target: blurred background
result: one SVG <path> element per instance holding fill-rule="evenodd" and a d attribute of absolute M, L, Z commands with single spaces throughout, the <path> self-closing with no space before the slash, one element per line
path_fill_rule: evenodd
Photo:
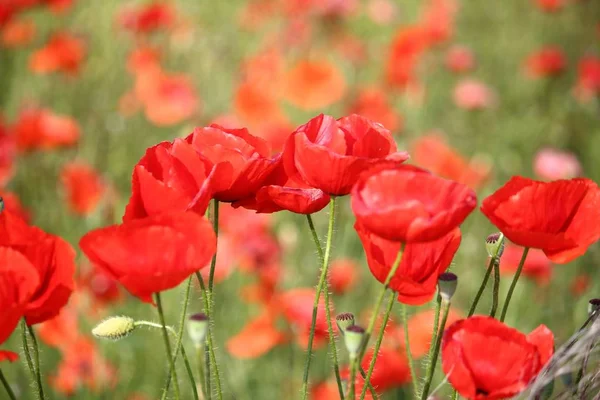
<path fill-rule="evenodd" d="M 215 122 L 230 128 L 245 127 L 270 142 L 275 155 L 294 128 L 322 112 L 339 117 L 355 112 L 379 122 L 393 132 L 400 148 L 411 152 L 411 162 L 473 187 L 481 200 L 515 174 L 546 180 L 582 176 L 600 180 L 600 101 L 600 3 L 592 0 L 418 1 L 370 0 L 139 1 L 31 0 L 0 0 L 0 181 L 6 206 L 46 231 L 60 235 L 76 246 L 81 235 L 94 228 L 119 222 L 129 197 L 132 168 L 149 146 L 189 134 L 193 128 Z M 306 331 L 319 266 L 304 216 L 284 214 L 260 215 L 223 205 L 216 291 L 215 337 L 226 399 L 285 399 L 298 397 L 305 354 Z M 156 310 L 130 296 L 80 256 L 76 293 L 58 318 L 37 328 L 43 345 L 42 366 L 52 398 L 111 399 L 154 399 L 163 385 L 166 365 L 159 333 L 144 329 L 118 344 L 92 340 L 89 329 L 106 316 L 120 314 L 153 321 Z M 531 254 L 506 323 L 526 332 L 545 322 L 561 344 L 585 321 L 587 300 L 598 293 L 599 247 L 593 245 L 585 256 L 570 265 L 554 266 L 542 255 Z M 342 199 L 334 239 L 331 287 L 335 312 L 352 311 L 362 320 L 368 317 L 379 285 L 368 271 L 347 199 Z M 465 315 L 486 269 L 485 239 L 495 228 L 477 211 L 463 225 L 463 241 L 451 268 L 461 279 L 454 306 L 456 316 Z M 390 351 L 383 368 L 395 372 L 378 378 L 387 398 L 406 398 L 407 373 L 399 315 L 395 313 L 383 346 Z M 316 350 L 311 375 L 314 399 L 336 399 L 325 339 Z M 3 368 L 22 399 L 30 398 L 28 373 L 20 361 Z M 430 305 L 414 310 L 413 343 L 427 341 L 431 330 Z M 180 309 L 182 289 L 167 292 L 168 323 L 176 324 Z M 515 260 L 505 256 L 502 270 L 510 275 L 518 262 L 520 251 L 512 248 Z M 325 235 L 326 211 L 314 216 L 320 235 Z M 190 312 L 202 310 L 197 290 L 190 305 Z M 5 346 L 12 350 L 20 348 L 17 332 Z M 181 389 L 191 397 L 182 368 Z M 341 363 L 347 365 L 345 350 L 339 341 Z M 489 308 L 490 299 L 484 296 L 479 309 Z M 283 310 L 273 311 L 273 302 L 283 304 Z"/>

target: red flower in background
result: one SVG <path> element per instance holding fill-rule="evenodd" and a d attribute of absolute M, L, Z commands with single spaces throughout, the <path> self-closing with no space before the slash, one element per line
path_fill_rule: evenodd
<path fill-rule="evenodd" d="M 2 115 L 0 115 L 0 187 L 4 187 L 12 177 L 14 173 L 14 164 L 16 153 L 16 144 L 15 137 L 9 131 L 3 120 Z"/>
<path fill-rule="evenodd" d="M 0 28 L 1 34 L 1 42 L 3 47 L 8 48 L 16 48 L 25 46 L 29 44 L 33 41 L 36 31 L 36 27 L 32 20 L 19 19 L 9 21 L 5 26 Z"/>
<path fill-rule="evenodd" d="M 462 73 L 467 72 L 471 70 L 475 67 L 475 59 L 473 54 L 469 48 L 462 46 L 452 46 L 446 53 L 445 60 L 445 64 L 448 69 L 453 72 L 458 73 Z"/>
<path fill-rule="evenodd" d="M 176 14 L 172 4 L 165 2 L 152 2 L 142 5 L 138 9 L 130 8 L 124 9 L 119 16 L 119 22 L 123 28 L 138 33 L 145 34 L 153 32 L 158 30 L 171 28 L 174 24 L 176 19 Z"/>
<path fill-rule="evenodd" d="M 24 315 L 28 325 L 34 325 L 54 317 L 67 302 L 74 288 L 74 280 L 75 266 L 74 262 L 75 252 L 69 244 L 59 237 L 45 233 L 38 228 L 28 225 L 18 217 L 11 214 L 5 210 L 0 215 L 0 246 L 14 250 L 27 260 L 36 270 L 39 278 L 39 284 L 32 295 L 24 311 Z"/>
<path fill-rule="evenodd" d="M 342 295 L 342 294 L 346 293 L 354 287 L 357 282 L 359 277 L 358 274 L 359 267 L 356 261 L 351 259 L 347 259 L 338 259 L 331 262 L 328 277 L 329 287 L 334 294 Z"/>
<path fill-rule="evenodd" d="M 227 351 L 234 357 L 238 359 L 250 359 L 257 358 L 265 354 L 278 345 L 286 342 L 286 335 L 278 330 L 275 325 L 275 315 L 268 310 L 246 324 L 240 332 L 228 340 L 226 344 Z"/>
<path fill-rule="evenodd" d="M 547 183 L 517 176 L 512 178 L 501 188 L 484 200 L 481 206 L 482 213 L 512 242 L 521 246 L 541 249 L 551 261 L 561 264 L 567 263 L 584 254 L 589 246 L 600 238 L 600 188 L 591 180 L 582 178 L 556 181 Z"/>
<path fill-rule="evenodd" d="M 80 241 L 80 247 L 90 260 L 120 282 L 128 291 L 145 302 L 152 302 L 152 294 L 175 287 L 190 275 L 206 266 L 216 250 L 216 237 L 209 221 L 195 213 L 187 212 L 171 212 L 94 230 L 86 234 Z"/>
<path fill-rule="evenodd" d="M 408 159 L 408 154 L 404 152 L 397 152 L 396 144 L 390 132 L 379 124 L 358 115 L 352 115 L 335 121 L 332 116 L 320 115 L 297 129 L 289 138 L 284 151 L 284 166 L 288 175 L 293 177 L 298 175 L 310 185 L 332 195 L 344 195 L 349 194 L 359 175 L 369 168 L 386 160 L 391 164 L 399 164 Z"/>
<path fill-rule="evenodd" d="M 16 140 L 17 148 L 22 151 L 35 150 L 39 149 L 46 150 L 52 149 L 57 147 L 74 145 L 78 140 L 80 136 L 80 129 L 76 121 L 71 117 L 55 114 L 49 110 L 37 108 L 28 108 L 21 112 L 17 121 L 12 128 Z"/>
<path fill-rule="evenodd" d="M 288 72 L 285 82 L 284 96 L 287 101 L 299 108 L 306 110 L 314 110 L 326 107 L 336 102 L 342 98 L 346 90 L 346 85 L 344 76 L 335 65 L 327 61 L 301 61 Z"/>
<path fill-rule="evenodd" d="M 216 168 L 214 180 L 213 198 L 225 202 L 232 202 L 246 198 L 255 193 L 269 175 L 277 165 L 277 159 L 270 158 L 270 147 L 266 141 L 250 134 L 247 129 L 228 129 L 212 123 L 209 127 L 197 128 L 187 138 L 197 152 L 207 159 Z"/>
<path fill-rule="evenodd" d="M 553 269 L 550 261 L 542 251 L 537 249 L 531 249 L 528 253 L 522 271 L 522 275 L 526 276 L 536 281 L 538 285 L 543 286 L 548 284 L 551 278 Z M 501 258 L 500 267 L 501 272 L 512 276 L 516 271 L 520 262 L 521 257 L 523 253 L 523 248 L 511 244 L 507 244 Z"/>
<path fill-rule="evenodd" d="M 388 240 L 400 242 L 426 242 L 441 238 L 460 225 L 476 206 L 476 194 L 465 185 L 438 177 L 412 166 L 401 166 L 396 168 L 380 168 L 363 175 L 353 188 L 351 204 L 358 223 L 374 234 Z"/>
<path fill-rule="evenodd" d="M 461 242 L 461 231 L 457 228 L 446 235 L 436 240 L 424 243 L 410 243 L 404 248 L 401 263 L 390 283 L 390 288 L 398 293 L 398 298 L 400 302 L 411 305 L 421 305 L 432 299 L 436 291 L 438 278 L 449 266 Z M 380 282 L 384 283 L 401 247 L 401 243 L 387 240 L 375 235 L 357 222 L 355 227 L 365 251 L 369 268 L 374 277 Z"/>
<path fill-rule="evenodd" d="M 577 177 L 582 174 L 582 167 L 575 154 L 568 152 L 550 148 L 546 148 L 537 152 L 535 156 L 533 168 L 535 173 L 539 178 L 547 180 L 569 179 Z"/>
<path fill-rule="evenodd" d="M 527 75 L 534 78 L 543 77 L 549 77 L 558 75 L 564 71 L 566 67 L 566 60 L 563 52 L 559 47 L 553 46 L 547 46 L 535 52 L 528 57 L 525 62 L 525 69 Z"/>
<path fill-rule="evenodd" d="M 468 399 L 500 399 L 509 398 L 521 392 L 538 373 L 553 354 L 554 340 L 552 332 L 542 324 L 527 336 L 491 317 L 483 316 L 475 316 L 454 323 L 445 330 L 442 343 L 442 368 L 450 382 L 460 395 Z"/>
<path fill-rule="evenodd" d="M 480 110 L 489 108 L 496 103 L 496 97 L 493 91 L 486 84 L 474 79 L 466 79 L 456 84 L 453 94 L 454 103 L 459 107 L 468 110 Z"/>
<path fill-rule="evenodd" d="M 61 172 L 60 178 L 67 197 L 68 204 L 71 210 L 76 213 L 82 215 L 87 215 L 93 212 L 98 205 L 106 189 L 106 187 L 100 175 L 90 166 L 84 163 L 78 162 L 72 162 L 64 166 Z"/>
<path fill-rule="evenodd" d="M 60 32 L 53 35 L 45 46 L 32 54 L 29 65 L 31 70 L 35 73 L 39 74 L 43 74 L 55 72 L 62 72 L 71 75 L 76 75 L 79 71 L 86 52 L 85 43 L 80 39 L 67 32 Z"/>
<path fill-rule="evenodd" d="M 385 91 L 377 87 L 368 87 L 360 90 L 354 102 L 350 108 L 350 113 L 360 115 L 382 125 L 393 132 L 398 131 L 402 129 L 402 118 L 392 107 Z"/>
<path fill-rule="evenodd" d="M 410 26 L 399 29 L 392 41 L 390 53 L 387 63 L 386 72 L 387 80 L 391 85 L 400 89 L 404 89 L 417 83 L 416 71 L 417 65 L 424 53 L 431 46 L 430 42 L 431 38 L 427 29 L 421 26 Z"/>
<path fill-rule="evenodd" d="M 429 38 L 430 43 L 435 44 L 443 43 L 452 37 L 454 28 L 454 20 L 458 7 L 456 0 L 429 0 L 425 5 L 421 20 Z"/>
<path fill-rule="evenodd" d="M 191 144 L 181 139 L 176 139 L 173 143 L 163 142 L 149 148 L 134 168 L 132 182 L 132 193 L 125 210 L 124 221 L 152 216 L 169 211 L 182 211 L 191 210 L 203 215 L 207 209 L 212 193 L 212 177 L 209 162 L 199 156 Z"/>
<path fill-rule="evenodd" d="M 315 290 L 312 288 L 294 288 L 278 295 L 275 305 L 281 312 L 283 316 L 293 328 L 297 336 L 297 340 L 302 347 L 307 348 L 311 325 L 314 299 L 315 299 Z M 317 316 L 315 328 L 315 335 L 313 344 L 315 348 L 326 343 L 328 336 L 328 330 L 325 312 L 325 304 L 322 296 L 317 309 Z M 334 313 L 332 306 L 331 313 Z"/>
<path fill-rule="evenodd" d="M 557 12 L 561 10 L 564 6 L 564 0 L 534 0 L 535 3 L 540 10 L 547 12 Z"/>
<path fill-rule="evenodd" d="M 588 101 L 600 92 L 600 58 L 592 56 L 585 56 L 579 61 L 578 68 L 578 77 L 575 89 L 575 94 L 581 101 Z"/>
<path fill-rule="evenodd" d="M 422 136 L 413 142 L 411 152 L 412 159 L 415 164 L 443 177 L 466 185 L 473 189 L 477 189 L 488 179 L 491 170 L 491 166 L 488 162 L 473 160 L 467 160 L 451 147 L 437 134 L 431 134 Z"/>

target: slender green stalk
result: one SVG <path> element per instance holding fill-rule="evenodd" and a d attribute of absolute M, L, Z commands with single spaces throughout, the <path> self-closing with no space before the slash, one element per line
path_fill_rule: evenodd
<path fill-rule="evenodd" d="M 350 375 L 348 385 L 349 383 L 349 393 L 348 398 L 351 400 L 355 400 L 355 386 L 357 366 L 359 362 L 357 357 L 352 357 L 350 361 Z"/>
<path fill-rule="evenodd" d="M 443 335 L 442 334 L 445 328 L 449 312 L 450 306 L 450 301 L 442 301 L 443 305 L 442 320 L 439 328 L 439 332 L 436 339 L 435 345 L 427 372 L 425 383 L 422 391 L 421 400 L 425 400 L 427 399 L 432 382 L 439 354 L 442 339 Z"/>
<path fill-rule="evenodd" d="M 455 390 L 454 389 L 451 400 L 457 400 L 459 396 L 458 397 L 458 392 Z"/>
<path fill-rule="evenodd" d="M 217 252 L 216 251 L 211 261 L 209 277 L 208 286 L 209 295 L 211 298 L 211 308 L 212 306 L 212 294 L 213 290 L 215 269 L 216 267 Z M 219 200 L 213 200 L 213 229 L 218 241 L 219 225 Z"/>
<path fill-rule="evenodd" d="M 162 328 L 164 344 L 166 350 L 170 368 L 173 372 L 175 398 L 180 400 L 180 393 L 178 380 L 177 373 L 175 369 L 173 358 L 171 357 L 172 351 L 169 339 L 168 332 L 165 322 L 164 313 L 161 300 L 160 293 L 156 292 L 155 296 L 159 318 L 160 323 Z M 168 393 L 166 386 L 163 395 L 163 397 L 167 391 Z"/>
<path fill-rule="evenodd" d="M 32 340 L 31 340 L 33 351 L 33 357 L 36 374 L 36 379 L 38 390 L 38 395 L 41 400 L 45 399 L 43 387 L 43 383 L 41 373 L 40 364 L 39 349 L 36 337 L 32 327 L 26 324 L 24 318 L 23 320 L 24 326 L 26 326 L 30 336 Z"/>
<path fill-rule="evenodd" d="M 389 297 L 389 301 L 385 312 L 383 321 L 376 342 L 372 359 L 365 379 L 365 383 L 370 382 L 372 374 L 374 370 L 375 365 L 378 354 L 384 335 L 386 326 L 392 309 L 396 299 L 394 298 L 396 297 L 394 292 L 392 292 Z M 367 386 L 366 383 L 363 387 L 361 395 L 359 400 L 364 400 L 367 390 Z"/>
<path fill-rule="evenodd" d="M 182 346 L 183 333 L 185 326 L 186 317 L 191 287 L 192 278 L 191 275 L 187 282 L 185 291 L 184 296 L 184 301 L 180 317 L 179 329 L 175 336 L 176 336 L 176 340 L 175 349 L 172 357 L 173 361 L 172 365 L 176 365 L 178 355 Z M 170 368 L 167 379 L 165 392 L 163 394 L 165 397 L 169 389 L 173 372 Z"/>
<path fill-rule="evenodd" d="M 204 356 L 206 352 L 205 346 L 197 346 L 196 349 L 197 364 L 198 368 L 199 377 L 203 394 L 204 400 L 209 398 L 206 392 L 206 378 L 204 370 Z"/>
<path fill-rule="evenodd" d="M 511 283 L 511 285 L 507 294 L 502 311 L 500 321 L 504 322 L 508 308 L 511 299 L 518 280 L 522 271 L 523 267 L 529 251 L 529 248 L 526 247 L 523 252 L 519 265 Z"/>
<path fill-rule="evenodd" d="M 211 261 L 209 274 L 208 291 L 203 289 L 207 303 L 205 310 L 206 315 L 213 319 L 213 312 L 214 302 L 213 295 L 214 275 L 216 266 L 217 254 L 216 250 Z M 208 352 L 205 353 L 205 366 L 207 373 L 207 391 L 209 394 L 209 399 L 212 395 L 211 388 L 211 369 L 218 367 L 216 365 L 211 367 L 211 359 L 217 359 L 214 355 L 214 350 L 212 347 L 212 326 L 209 324 L 207 335 L 208 348 Z M 218 243 L 219 223 L 219 202 L 215 199 L 213 202 L 213 210 L 212 215 L 213 229 L 217 238 Z M 220 379 L 218 371 L 215 371 L 215 375 L 217 380 L 216 384 L 220 387 Z"/>
<path fill-rule="evenodd" d="M 410 348 L 409 334 L 408 327 L 408 321 L 407 310 L 408 308 L 406 304 L 402 304 L 402 320 L 404 332 L 405 340 L 405 351 L 407 356 L 411 377 L 412 382 L 413 392 L 416 396 L 418 388 L 417 379 L 414 362 Z"/>
<path fill-rule="evenodd" d="M 0 380 L 2 383 L 8 395 L 10 400 L 16 400 L 16 397 L 10 385 L 6 379 L 1 369 L 0 370 Z"/>
<path fill-rule="evenodd" d="M 434 348 L 434 344 L 435 344 L 437 339 L 439 327 L 439 321 L 441 305 L 442 299 L 439 293 L 436 298 L 436 304 L 435 311 L 433 328 L 432 335 L 428 357 L 429 362 L 431 362 Z"/>
<path fill-rule="evenodd" d="M 37 382 L 36 379 L 36 373 L 35 369 L 31 355 L 30 349 L 27 337 L 27 330 L 26 323 L 25 319 L 22 319 L 20 325 L 21 323 L 20 329 L 23 349 L 25 356 L 26 361 L 31 374 L 33 380 Z"/>
<path fill-rule="evenodd" d="M 306 400 L 308 396 L 308 382 L 310 365 L 312 358 L 312 349 L 315 332 L 316 322 L 319 302 L 321 294 L 325 285 L 326 285 L 329 260 L 333 235 L 333 230 L 335 218 L 336 197 L 332 195 L 330 203 L 330 210 L 329 221 L 326 245 L 323 257 L 323 261 L 321 271 L 321 275 L 316 290 L 313 306 L 311 326 L 310 330 L 303 378 L 302 391 L 302 399 Z"/>
<path fill-rule="evenodd" d="M 372 397 L 374 400 L 378 400 L 379 398 L 378 394 L 377 393 L 371 383 L 371 382 L 366 380 L 367 376 L 365 371 L 364 371 L 363 367 L 359 365 L 358 369 L 364 381 L 367 385 Z"/>
<path fill-rule="evenodd" d="M 468 317 L 472 316 L 475 312 L 478 303 L 484 291 L 494 266 L 495 261 L 496 257 L 491 257 L 483 280 L 472 304 L 468 314 Z"/>
<path fill-rule="evenodd" d="M 494 280 L 493 289 L 492 306 L 490 312 L 490 317 L 495 317 L 497 311 L 499 298 L 500 276 L 500 260 L 496 258 L 496 262 L 494 264 Z"/>
<path fill-rule="evenodd" d="M 332 352 L 334 371 L 338 388 L 340 399 L 344 400 L 344 394 L 339 368 L 338 356 L 336 343 L 332 324 L 331 320 L 330 309 L 329 292 L 327 279 L 325 285 L 326 285 L 325 290 L 323 290 L 324 296 L 326 316 L 328 327 L 329 345 Z M 309 226 L 319 257 L 320 262 L 323 263 L 324 259 L 324 255 L 312 220 L 311 215 L 307 214 L 307 219 Z M 331 204 L 335 204 L 333 200 Z M 335 210 L 331 211 L 335 213 Z"/>

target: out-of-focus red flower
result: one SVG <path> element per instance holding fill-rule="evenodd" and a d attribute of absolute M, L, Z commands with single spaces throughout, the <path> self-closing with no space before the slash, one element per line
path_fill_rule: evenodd
<path fill-rule="evenodd" d="M 67 146 L 74 145 L 78 140 L 80 136 L 80 129 L 76 121 L 71 117 L 55 114 L 49 110 L 36 108 L 31 108 L 23 110 L 20 114 L 19 117 L 12 129 L 16 139 L 17 149 L 23 151 L 40 149 L 47 150 L 62 146 Z"/>
<path fill-rule="evenodd" d="M 592 279 L 589 275 L 585 274 L 580 274 L 575 277 L 571 283 L 570 288 L 571 293 L 576 296 L 580 296 L 588 290 L 591 285 Z"/>
<path fill-rule="evenodd" d="M 374 22 L 380 25 L 388 25 L 392 23 L 397 16 L 398 12 L 397 7 L 393 1 L 387 0 L 368 0 L 366 7 L 366 12 L 370 19 Z"/>
<path fill-rule="evenodd" d="M 308 344 L 308 340 L 311 326 L 313 305 L 315 297 L 315 290 L 312 288 L 295 288 L 282 293 L 277 296 L 275 303 L 285 319 L 291 325 L 298 336 L 297 339 L 300 345 L 306 348 Z M 315 328 L 314 346 L 315 348 L 326 343 L 328 336 L 328 331 L 327 322 L 325 314 L 325 304 L 322 296 L 317 309 L 317 316 Z M 332 315 L 335 312 L 331 310 Z"/>
<path fill-rule="evenodd" d="M 359 268 L 355 260 L 343 258 L 335 260 L 330 264 L 328 278 L 329 286 L 333 293 L 342 295 L 347 292 L 357 283 L 358 277 L 358 270 Z"/>
<path fill-rule="evenodd" d="M 482 202 L 481 211 L 512 242 L 521 246 L 541 249 L 551 261 L 561 264 L 567 263 L 584 254 L 589 246 L 600 238 L 600 188 L 591 180 L 583 178 L 556 181 L 547 183 L 516 176 Z"/>
<path fill-rule="evenodd" d="M 528 76 L 533 78 L 544 77 L 549 77 L 558 75 L 564 71 L 566 67 L 566 60 L 563 51 L 559 47 L 553 46 L 547 46 L 531 54 L 525 61 L 525 71 Z"/>
<path fill-rule="evenodd" d="M 26 46 L 31 43 L 34 38 L 36 31 L 35 24 L 30 20 L 21 19 L 23 20 L 11 20 L 6 25 L 1 28 L 1 42 L 3 47 L 8 48 L 17 48 Z"/>
<path fill-rule="evenodd" d="M 547 12 L 557 12 L 561 10 L 564 6 L 564 0 L 534 0 L 534 5 L 535 3 L 540 10 Z"/>
<path fill-rule="evenodd" d="M 233 203 L 234 208 L 243 207 L 252 210 L 256 210 L 257 213 L 270 213 L 285 210 L 300 214 L 311 214 L 319 211 L 325 207 L 330 201 L 330 197 L 320 190 L 310 186 L 300 180 L 289 178 L 286 173 L 280 156 L 278 157 L 277 166 L 264 182 L 254 195 L 240 201 Z"/>
<path fill-rule="evenodd" d="M 118 282 L 115 278 L 102 269 L 94 265 L 90 265 L 88 269 L 82 273 L 78 283 L 82 289 L 87 290 L 91 296 L 95 304 L 91 305 L 102 307 L 109 305 L 121 299 L 122 295 Z"/>
<path fill-rule="evenodd" d="M 486 84 L 474 79 L 465 79 L 457 84 L 454 90 L 453 95 L 454 103 L 459 107 L 468 110 L 479 110 L 489 108 L 496 103 L 496 97 L 493 91 Z"/>
<path fill-rule="evenodd" d="M 579 61 L 578 68 L 578 77 L 575 89 L 575 95 L 582 101 L 588 101 L 600 92 L 600 58 L 592 56 L 585 56 Z"/>
<path fill-rule="evenodd" d="M 229 353 L 234 357 L 240 359 L 248 359 L 257 358 L 265 354 L 273 348 L 286 340 L 286 336 L 275 327 L 275 317 L 271 312 L 266 311 L 246 324 L 243 330 L 227 341 L 226 346 Z"/>
<path fill-rule="evenodd" d="M 0 307 L 2 311 L 0 314 L 0 344 L 6 341 L 16 327 L 19 321 L 23 316 L 32 297 L 39 286 L 40 282 L 39 274 L 34 265 L 22 254 L 18 251 L 4 245 L 0 246 Z M 0 351 L 0 362 L 5 356 L 8 360 L 13 358 L 11 354 Z"/>
<path fill-rule="evenodd" d="M 51 37 L 45 46 L 32 54 L 29 64 L 30 68 L 34 73 L 41 74 L 45 74 L 55 72 L 62 72 L 71 75 L 76 75 L 79 71 L 86 54 L 85 44 L 82 39 L 78 38 L 67 32 L 58 32 Z"/>
<path fill-rule="evenodd" d="M 143 5 L 138 8 L 127 8 L 121 11 L 118 19 L 123 28 L 136 33 L 146 34 L 163 29 L 169 29 L 174 25 L 176 18 L 176 13 L 172 3 L 160 1 L 155 1 Z"/>
<path fill-rule="evenodd" d="M 147 46 L 142 46 L 133 50 L 130 54 L 127 61 L 127 68 L 129 72 L 133 74 L 145 72 L 147 70 L 160 67 L 159 61 L 160 63 L 161 54 L 158 48 Z"/>
<path fill-rule="evenodd" d="M 402 118 L 391 106 L 385 91 L 375 86 L 365 88 L 359 91 L 354 102 L 350 107 L 350 113 L 360 115 L 373 121 L 379 123 L 394 133 L 402 129 Z"/>
<path fill-rule="evenodd" d="M 61 238 L 46 233 L 38 228 L 29 225 L 18 217 L 5 210 L 0 215 L 0 246 L 13 250 L 19 253 L 20 258 L 24 257 L 37 271 L 39 278 L 39 284 L 29 301 L 24 313 L 28 325 L 38 324 L 56 316 L 60 310 L 67 302 L 74 288 L 75 253 L 71 246 Z"/>
<path fill-rule="evenodd" d="M 14 135 L 10 133 L 4 123 L 2 116 L 0 114 L 0 188 L 5 186 L 12 177 L 14 173 L 14 162 L 16 154 L 16 143 Z"/>
<path fill-rule="evenodd" d="M 358 223 L 374 234 L 388 240 L 403 242 L 426 242 L 441 238 L 459 226 L 475 207 L 477 202 L 475 193 L 465 185 L 438 177 L 411 166 L 402 166 L 394 168 L 382 168 L 363 175 L 353 188 L 351 204 Z"/>
<path fill-rule="evenodd" d="M 216 236 L 208 220 L 194 213 L 177 211 L 135 220 L 124 223 L 94 230 L 86 234 L 80 241 L 80 247 L 90 260 L 120 282 L 128 291 L 145 302 L 152 302 L 152 294 L 175 287 L 190 275 L 206 266 L 216 250 Z"/>
<path fill-rule="evenodd" d="M 215 166 L 215 173 L 213 193 L 213 198 L 226 202 L 232 202 L 246 198 L 256 191 L 277 165 L 277 159 L 270 157 L 270 147 L 266 141 L 250 134 L 247 129 L 229 129 L 213 124 L 208 127 L 196 128 L 186 139 L 192 144 L 196 151 L 207 159 Z"/>
<path fill-rule="evenodd" d="M 454 28 L 454 19 L 458 6 L 455 0 L 429 0 L 425 5 L 421 20 L 429 38 L 430 43 L 435 44 L 443 43 L 452 37 Z"/>
<path fill-rule="evenodd" d="M 300 127 L 291 135 L 286 144 L 283 157 L 284 165 L 289 176 L 293 177 L 298 175 L 310 185 L 332 195 L 344 195 L 349 194 L 359 175 L 367 169 L 384 161 L 395 164 L 399 164 L 409 158 L 407 152 L 398 152 L 395 142 L 390 132 L 381 125 L 358 115 L 351 115 L 340 119 L 336 121 L 333 117 L 321 114 Z"/>
<path fill-rule="evenodd" d="M 287 74 L 286 81 L 286 86 L 284 90 L 284 98 L 296 107 L 306 110 L 315 110 L 329 106 L 342 98 L 346 91 L 346 84 L 345 79 L 341 71 L 331 62 L 324 60 L 308 60 L 298 62 Z"/>
<path fill-rule="evenodd" d="M 475 59 L 473 54 L 471 50 L 464 46 L 453 46 L 446 52 L 445 59 L 445 64 L 448 69 L 453 72 L 458 73 L 462 73 L 470 71 L 475 67 Z"/>
<path fill-rule="evenodd" d="M 56 391 L 64 395 L 72 395 L 81 388 L 87 388 L 93 392 L 97 393 L 112 387 L 117 383 L 117 376 L 115 368 L 108 363 L 101 355 L 96 347 L 95 342 L 85 337 L 81 337 L 64 350 L 63 357 L 58 367 L 56 374 L 50 377 L 50 384 Z"/>
<path fill-rule="evenodd" d="M 97 171 L 87 164 L 80 162 L 73 162 L 65 165 L 61 172 L 61 182 L 66 193 L 68 205 L 73 212 L 82 215 L 87 215 L 93 212 L 98 205 L 106 189 L 106 186 Z"/>
<path fill-rule="evenodd" d="M 211 167 L 207 161 L 199 156 L 193 146 L 188 141 L 177 139 L 173 142 L 162 142 L 147 149 L 145 154 L 134 168 L 132 182 L 132 192 L 123 217 L 124 221 L 146 217 L 170 211 L 183 211 L 190 210 L 204 215 L 212 194 L 212 180 Z"/>
<path fill-rule="evenodd" d="M 531 249 L 528 254 L 522 270 L 522 275 L 526 276 L 534 280 L 538 285 L 543 286 L 548 284 L 552 275 L 552 266 L 550 261 L 542 251 L 537 249 Z M 507 244 L 501 258 L 500 267 L 501 272 L 508 275 L 513 275 L 516 271 L 520 262 L 521 257 L 523 253 L 523 248 L 518 246 Z"/>
<path fill-rule="evenodd" d="M 428 302 L 434 295 L 436 291 L 438 278 L 449 266 L 461 242 L 461 231 L 457 228 L 444 236 L 436 240 L 423 243 L 415 243 L 407 244 L 403 251 L 402 260 L 398 269 L 390 283 L 390 288 L 398 293 L 399 302 L 412 305 L 419 305 Z M 384 283 L 402 244 L 384 239 L 372 233 L 357 223 L 355 227 L 365 251 L 369 268 L 374 277 L 380 282 Z"/>
<path fill-rule="evenodd" d="M 491 169 L 491 165 L 485 162 L 476 160 L 468 161 L 446 143 L 438 133 L 422 136 L 413 142 L 410 154 L 415 164 L 443 177 L 464 184 L 475 190 L 481 186 L 489 177 Z"/>
<path fill-rule="evenodd" d="M 18 358 L 18 354 L 13 352 L 9 351 L 0 350 L 0 362 L 5 361 L 13 362 L 17 360 Z"/>
<path fill-rule="evenodd" d="M 533 168 L 536 175 L 540 178 L 546 180 L 568 179 L 577 177 L 582 174 L 582 167 L 576 156 L 572 153 L 551 148 L 544 148 L 536 153 Z"/>
<path fill-rule="evenodd" d="M 283 113 L 279 104 L 278 94 L 273 91 L 266 90 L 261 84 L 253 81 L 246 81 L 239 85 L 235 94 L 234 103 L 235 113 L 245 125 L 259 127 L 264 125 L 268 122 L 275 123 L 285 120 Z"/>
<path fill-rule="evenodd" d="M 459 394 L 465 398 L 478 400 L 510 398 L 521 392 L 538 373 L 553 354 L 554 336 L 546 326 L 541 325 L 527 336 L 491 317 L 483 316 L 475 316 L 454 323 L 445 330 L 442 343 L 442 367 L 449 381 Z"/>
<path fill-rule="evenodd" d="M 68 10 L 72 5 L 74 1 L 75 0 L 42 0 L 42 3 L 46 4 L 50 9 L 53 12 L 59 14 L 64 12 Z"/>
<path fill-rule="evenodd" d="M 63 308 L 58 315 L 53 318 L 46 321 L 39 325 L 38 333 L 39 337 L 46 345 L 57 348 L 61 350 L 65 350 L 69 347 L 78 339 L 80 335 L 77 318 L 77 314 L 71 305 Z"/>
<path fill-rule="evenodd" d="M 24 221 L 28 223 L 30 222 L 30 211 L 23 206 L 19 198 L 15 193 L 3 191 L 0 191 L 0 196 L 3 200 L 5 210 L 18 217 Z"/>
<path fill-rule="evenodd" d="M 390 53 L 387 63 L 386 72 L 387 80 L 391 85 L 400 89 L 405 89 L 410 86 L 415 84 L 417 79 L 416 74 L 417 65 L 423 54 L 431 45 L 430 40 L 431 38 L 427 29 L 418 25 L 402 28 L 398 31 L 392 41 Z"/>

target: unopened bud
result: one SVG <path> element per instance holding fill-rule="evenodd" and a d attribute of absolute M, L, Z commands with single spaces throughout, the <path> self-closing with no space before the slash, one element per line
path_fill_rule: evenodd
<path fill-rule="evenodd" d="M 439 293 L 443 301 L 450 301 L 450 300 L 455 292 L 457 287 L 457 279 L 458 281 L 457 275 L 452 273 L 448 272 L 441 274 L 438 278 L 438 283 Z"/>
<path fill-rule="evenodd" d="M 364 337 L 365 331 L 361 326 L 354 325 L 347 328 L 345 332 L 344 338 L 346 347 L 349 353 L 351 358 L 355 358 L 358 354 L 362 346 Z"/>
<path fill-rule="evenodd" d="M 600 309 L 600 300 L 599 298 L 595 298 L 588 301 L 588 313 L 590 316 L 595 312 L 599 311 Z"/>
<path fill-rule="evenodd" d="M 202 313 L 192 314 L 189 318 L 187 326 L 189 336 L 196 346 L 201 346 L 204 342 L 207 333 L 209 320 L 206 314 Z"/>
<path fill-rule="evenodd" d="M 355 318 L 354 314 L 350 313 L 341 313 L 336 316 L 336 321 L 338 329 L 338 330 L 342 336 L 345 334 L 346 329 L 355 324 Z"/>
<path fill-rule="evenodd" d="M 112 340 L 119 340 L 128 336 L 134 331 L 136 327 L 134 319 L 124 316 L 114 316 L 116 317 L 111 317 L 101 322 L 92 330 L 92 334 L 97 337 L 100 338 Z"/>
<path fill-rule="evenodd" d="M 497 232 L 489 235 L 486 239 L 486 249 L 490 257 L 499 258 L 502 256 L 504 249 L 505 243 L 504 236 L 501 232 Z"/>

